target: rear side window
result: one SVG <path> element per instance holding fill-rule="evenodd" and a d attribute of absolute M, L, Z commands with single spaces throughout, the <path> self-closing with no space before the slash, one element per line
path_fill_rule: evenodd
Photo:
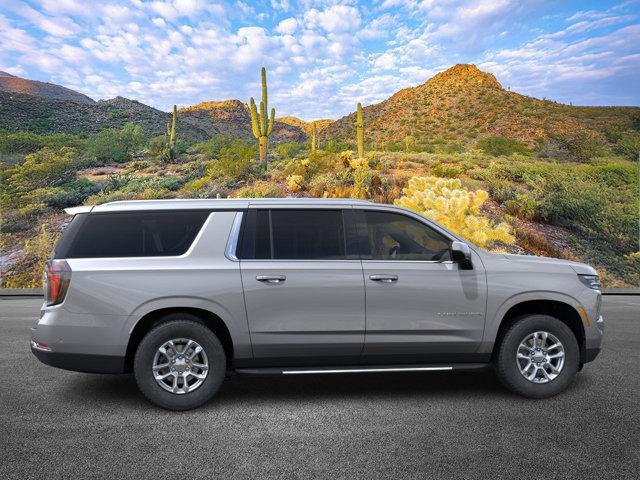
<path fill-rule="evenodd" d="M 177 210 L 162 212 L 128 212 L 87 214 L 80 218 L 74 219 L 54 251 L 55 258 L 86 258 L 173 256 L 184 254 L 190 247 L 210 212 L 206 211 L 185 211 Z"/>
<path fill-rule="evenodd" d="M 342 210 L 336 209 L 321 210 L 317 209 L 302 209 L 298 210 L 280 209 L 271 210 L 253 210 L 249 212 L 244 231 L 242 245 L 239 258 L 244 259 L 303 260 L 337 260 L 351 258 L 355 252 L 352 252 L 346 235 L 350 228 L 346 225 Z"/>

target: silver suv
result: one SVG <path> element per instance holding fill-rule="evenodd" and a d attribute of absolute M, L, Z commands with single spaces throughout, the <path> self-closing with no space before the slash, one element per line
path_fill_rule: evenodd
<path fill-rule="evenodd" d="M 68 209 L 73 218 L 53 252 L 45 272 L 46 301 L 32 329 L 31 351 L 46 365 L 84 372 L 115 373 L 133 372 L 141 392 L 152 402 L 167 409 L 184 410 L 202 405 L 218 391 L 227 371 L 260 374 L 305 374 L 473 369 L 493 365 L 501 381 L 510 389 L 526 397 L 543 398 L 559 393 L 571 383 L 579 369 L 598 355 L 603 334 L 600 285 L 596 271 L 589 265 L 547 258 L 489 253 L 476 247 L 426 217 L 406 209 L 356 200 L 308 199 L 235 199 L 227 200 L 166 200 L 118 202 Z"/>

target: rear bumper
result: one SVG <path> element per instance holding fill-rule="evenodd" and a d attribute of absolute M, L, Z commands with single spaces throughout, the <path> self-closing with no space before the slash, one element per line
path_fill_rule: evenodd
<path fill-rule="evenodd" d="M 41 350 L 32 346 L 31 351 L 41 362 L 47 365 L 67 370 L 90 373 L 124 373 L 125 358 L 117 356 L 79 354 L 54 352 Z"/>

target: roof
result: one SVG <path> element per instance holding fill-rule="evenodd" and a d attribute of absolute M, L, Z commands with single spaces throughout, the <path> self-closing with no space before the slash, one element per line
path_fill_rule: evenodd
<path fill-rule="evenodd" d="M 265 205 L 276 206 L 281 205 L 312 206 L 327 206 L 372 205 L 370 201 L 353 199 L 321 198 L 232 198 L 228 199 L 182 199 L 117 201 L 94 206 L 82 206 L 65 209 L 66 213 L 73 215 L 80 213 L 95 212 L 154 210 L 193 209 L 240 209 L 247 208 L 252 205 Z"/>

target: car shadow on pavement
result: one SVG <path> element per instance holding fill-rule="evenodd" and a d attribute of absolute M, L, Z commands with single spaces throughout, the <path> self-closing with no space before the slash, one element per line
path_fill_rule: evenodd
<path fill-rule="evenodd" d="M 430 398 L 434 399 L 475 397 L 494 398 L 515 397 L 502 387 L 490 369 L 474 372 L 384 373 L 293 376 L 271 375 L 258 376 L 237 374 L 226 379 L 216 397 L 204 407 L 237 403 L 273 401 L 279 402 L 296 401 L 364 400 L 375 397 L 401 399 Z M 133 375 L 106 375 L 74 374 L 63 396 L 70 401 L 82 403 L 105 402 L 116 403 L 122 406 L 135 406 L 144 403 L 144 398 L 138 390 Z"/>

